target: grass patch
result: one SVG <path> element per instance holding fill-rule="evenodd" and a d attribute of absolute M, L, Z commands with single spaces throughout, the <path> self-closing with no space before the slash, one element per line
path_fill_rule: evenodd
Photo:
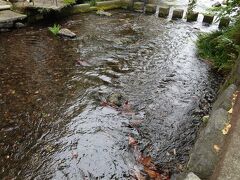
<path fill-rule="evenodd" d="M 58 24 L 54 24 L 53 26 L 48 28 L 50 32 L 51 32 L 55 35 L 57 35 L 59 33 L 61 26 Z"/>
<path fill-rule="evenodd" d="M 76 0 L 64 0 L 64 2 L 63 0 L 64 4 L 65 4 L 69 5 L 76 4 Z"/>
<path fill-rule="evenodd" d="M 96 0 L 90 0 L 89 2 L 90 6 L 96 6 Z"/>

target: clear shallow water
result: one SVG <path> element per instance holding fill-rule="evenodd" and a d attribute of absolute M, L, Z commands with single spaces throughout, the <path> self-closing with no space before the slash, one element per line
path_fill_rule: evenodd
<path fill-rule="evenodd" d="M 123 11 L 113 11 L 113 17 L 101 17 L 94 14 L 83 14 L 71 17 L 59 22 L 62 26 L 68 28 L 77 34 L 77 38 L 71 40 L 54 37 L 47 31 L 47 25 L 30 27 L 0 35 L 0 95 L 1 99 L 0 126 L 0 177 L 4 178 L 69 179 L 132 179 L 133 171 L 144 169 L 136 159 L 135 152 L 129 146 L 129 135 L 138 141 L 138 151 L 146 156 L 150 155 L 158 168 L 172 173 L 181 171 L 188 159 L 188 155 L 196 137 L 200 122 L 199 117 L 207 113 L 214 98 L 221 78 L 211 70 L 209 66 L 197 58 L 194 42 L 198 31 L 189 24 L 182 21 L 171 22 L 151 16 Z M 121 93 L 129 102 L 134 113 L 127 114 L 110 107 L 101 107 L 101 102 L 114 92 Z M 132 128 L 131 123 L 141 122 Z"/>

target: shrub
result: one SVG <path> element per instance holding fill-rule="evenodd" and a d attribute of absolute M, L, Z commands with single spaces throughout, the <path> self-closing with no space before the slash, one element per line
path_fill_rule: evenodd
<path fill-rule="evenodd" d="M 95 6 L 96 4 L 96 0 L 90 0 L 89 2 L 90 6 Z"/>
<path fill-rule="evenodd" d="M 238 23 L 224 31 L 216 31 L 209 34 L 201 34 L 197 42 L 198 49 L 198 53 L 200 56 L 213 62 L 214 66 L 220 70 L 229 71 L 237 58 L 237 57 L 239 53 L 239 47 L 240 43 L 238 40 L 240 34 L 238 29 L 240 25 Z"/>

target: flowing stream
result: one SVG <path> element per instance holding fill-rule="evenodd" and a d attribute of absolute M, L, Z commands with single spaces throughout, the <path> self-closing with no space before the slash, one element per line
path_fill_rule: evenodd
<path fill-rule="evenodd" d="M 130 137 L 137 141 L 138 153 L 151 157 L 158 170 L 172 174 L 183 170 L 189 157 L 189 153 L 195 141 L 201 122 L 200 117 L 207 114 L 218 90 L 221 77 L 212 70 L 208 64 L 197 58 L 195 43 L 199 30 L 189 23 L 182 21 L 169 21 L 152 16 L 120 10 L 114 10 L 111 17 L 105 17 L 87 13 L 70 17 L 58 22 L 63 27 L 68 28 L 77 34 L 77 39 L 65 39 L 52 36 L 47 28 L 51 24 L 41 24 L 10 32 L 2 33 L 0 39 L 0 179 L 107 179 L 134 179 L 134 171 L 142 170 L 142 166 L 136 158 L 136 151 L 131 148 Z M 110 106 L 101 105 L 112 93 L 120 93 L 128 103 L 128 113 Z"/>

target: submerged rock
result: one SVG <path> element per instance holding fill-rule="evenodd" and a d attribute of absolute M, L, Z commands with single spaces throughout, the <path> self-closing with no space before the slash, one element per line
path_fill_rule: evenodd
<path fill-rule="evenodd" d="M 123 105 L 124 101 L 124 100 L 123 96 L 119 93 L 115 93 L 111 94 L 111 95 L 107 97 L 107 102 L 120 107 L 121 106 Z"/>
<path fill-rule="evenodd" d="M 188 173 L 186 178 L 183 180 L 200 180 L 200 178 L 196 175 L 194 173 L 190 172 L 191 173 Z"/>
<path fill-rule="evenodd" d="M 59 36 L 69 37 L 72 38 L 77 37 L 75 36 L 77 35 L 68 29 L 65 28 L 61 29 L 58 33 Z"/>
<path fill-rule="evenodd" d="M 25 24 L 21 23 L 22 22 L 18 22 L 16 23 L 15 24 L 16 29 L 17 28 L 21 28 L 25 27 Z"/>
<path fill-rule="evenodd" d="M 104 16 L 112 16 L 112 14 L 108 12 L 106 12 L 102 10 L 99 10 L 95 13 L 97 14 L 101 16 L 101 15 Z"/>

